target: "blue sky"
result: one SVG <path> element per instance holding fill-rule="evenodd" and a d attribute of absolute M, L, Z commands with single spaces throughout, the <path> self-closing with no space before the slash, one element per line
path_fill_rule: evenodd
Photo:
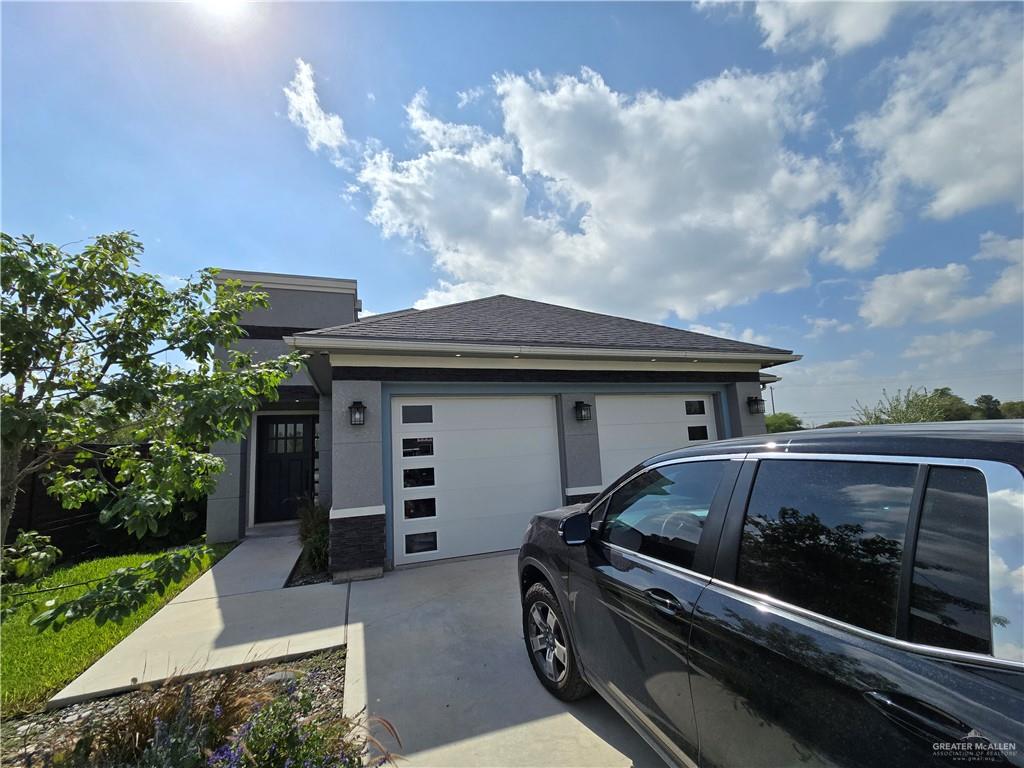
<path fill-rule="evenodd" d="M 1022 110 L 1022 5 L 504 4 L 239 4 L 221 1 L 220 13 L 198 4 L 3 4 L 2 222 L 4 230 L 64 244 L 110 230 L 133 229 L 146 244 L 145 269 L 173 277 L 210 265 L 357 278 L 365 307 L 376 312 L 505 292 L 796 349 L 805 360 L 780 369 L 775 404 L 817 423 L 846 416 L 855 400 L 874 401 L 884 387 L 947 385 L 971 398 L 983 392 L 1022 400 Z"/>

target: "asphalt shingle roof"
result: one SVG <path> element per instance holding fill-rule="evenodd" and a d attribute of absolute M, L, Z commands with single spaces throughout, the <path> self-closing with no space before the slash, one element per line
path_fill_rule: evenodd
<path fill-rule="evenodd" d="M 296 334 L 297 339 L 329 338 L 419 342 L 445 342 L 588 348 L 644 349 L 676 351 L 790 354 L 789 350 L 768 347 L 654 324 L 503 295 L 489 297 L 422 310 L 409 309 L 372 316 L 353 323 Z"/>

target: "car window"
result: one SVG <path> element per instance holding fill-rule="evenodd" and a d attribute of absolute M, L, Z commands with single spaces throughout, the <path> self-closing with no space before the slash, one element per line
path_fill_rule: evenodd
<path fill-rule="evenodd" d="M 711 505 L 727 463 L 723 460 L 681 463 L 652 469 L 634 478 L 611 496 L 601 536 L 606 542 L 683 567 L 690 567 Z"/>
<path fill-rule="evenodd" d="M 838 461 L 763 460 L 758 468 L 744 523 L 737 569 L 737 584 L 810 610 L 880 633 L 894 635 L 895 629 L 899 578 L 905 533 L 917 467 L 913 465 Z"/>
<path fill-rule="evenodd" d="M 920 522 L 911 588 L 909 638 L 912 642 L 988 654 L 991 650 L 991 626 L 989 600 L 988 525 L 987 494 L 984 476 L 977 470 L 954 467 L 932 467 L 929 472 Z"/>

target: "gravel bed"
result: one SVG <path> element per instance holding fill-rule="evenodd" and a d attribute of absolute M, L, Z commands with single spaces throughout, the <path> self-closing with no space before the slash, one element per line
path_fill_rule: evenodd
<path fill-rule="evenodd" d="M 124 713 L 131 704 L 151 695 L 151 690 L 141 689 L 122 694 L 87 701 L 56 710 L 40 712 L 0 721 L 1 766 L 28 766 L 30 757 L 46 754 L 58 746 L 73 743 L 84 731 L 86 725 L 92 729 L 102 729 L 105 723 Z M 314 653 L 301 659 L 253 666 L 243 671 L 253 687 L 278 688 L 293 681 L 310 691 L 314 699 L 314 715 L 342 716 L 345 663 L 345 648 Z M 307 679 L 304 674 L 314 670 L 319 673 Z M 214 673 L 209 678 L 218 678 L 220 674 Z M 38 758 L 32 763 L 39 764 Z"/>
<path fill-rule="evenodd" d="M 327 571 L 311 573 L 301 574 L 296 571 L 289 578 L 284 588 L 287 588 L 317 584 L 331 581 L 331 574 Z"/>

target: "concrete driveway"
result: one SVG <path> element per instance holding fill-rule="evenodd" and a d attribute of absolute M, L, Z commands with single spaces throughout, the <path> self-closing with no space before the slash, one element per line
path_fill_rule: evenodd
<path fill-rule="evenodd" d="M 408 759 L 401 764 L 444 767 L 527 766 L 661 766 L 665 765 L 610 707 L 597 696 L 567 706 L 553 697 L 537 681 L 524 649 L 514 554 L 506 554 L 399 570 L 372 581 L 352 583 L 349 596 L 345 713 L 352 716 L 363 710 L 387 719 L 396 727 L 404 744 L 395 750 Z"/>

